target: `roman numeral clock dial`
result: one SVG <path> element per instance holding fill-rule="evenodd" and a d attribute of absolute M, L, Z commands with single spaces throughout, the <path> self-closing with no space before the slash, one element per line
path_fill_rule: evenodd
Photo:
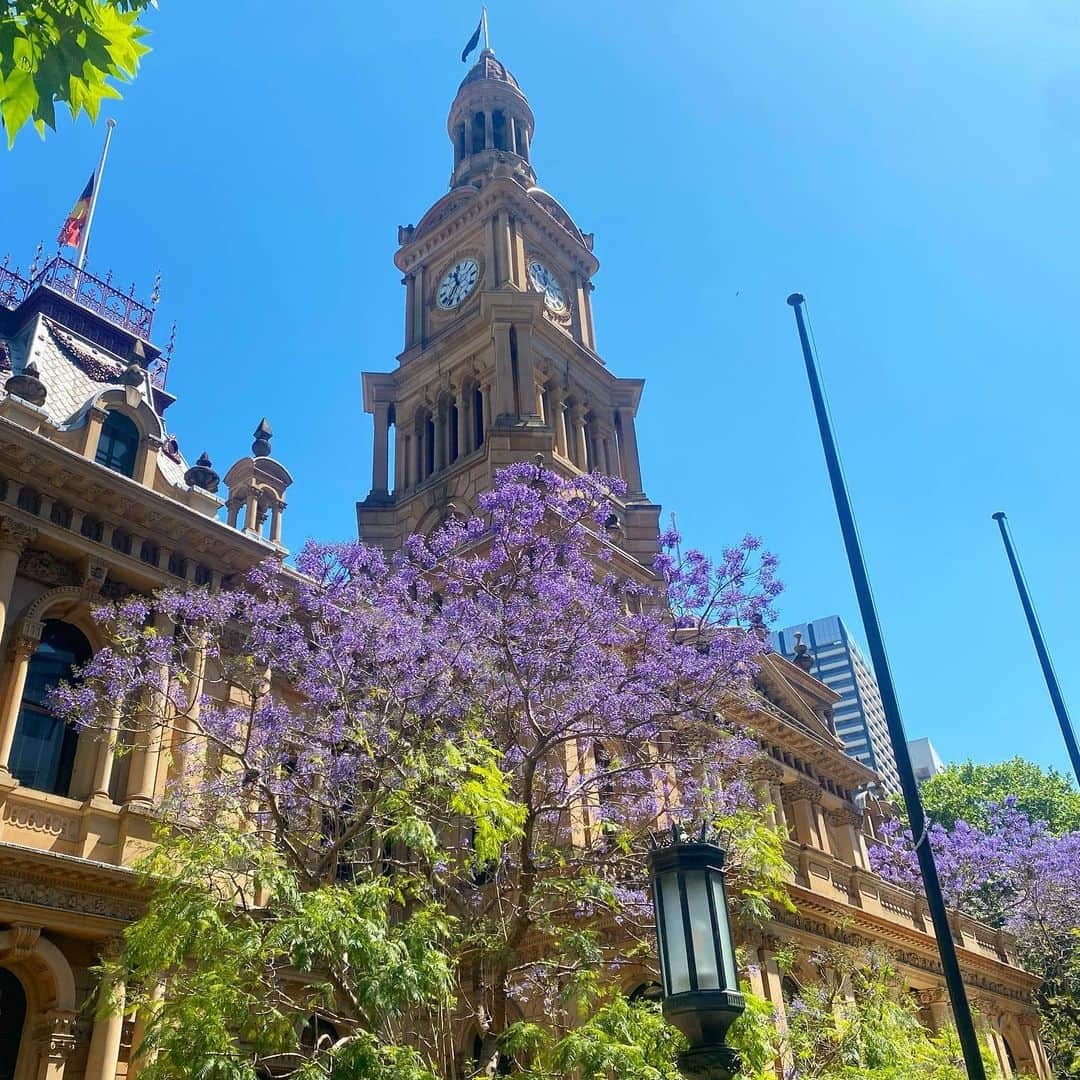
<path fill-rule="evenodd" d="M 436 294 L 436 303 L 441 310 L 452 310 L 460 305 L 474 289 L 479 279 L 479 266 L 474 258 L 463 258 L 453 265 L 440 281 Z"/>

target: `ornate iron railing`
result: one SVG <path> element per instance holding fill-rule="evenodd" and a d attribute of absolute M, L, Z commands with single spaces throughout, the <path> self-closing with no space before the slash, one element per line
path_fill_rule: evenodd
<path fill-rule="evenodd" d="M 38 287 L 45 286 L 145 341 L 150 341 L 155 307 L 143 304 L 134 298 L 134 283 L 126 294 L 112 285 L 109 276 L 104 281 L 59 255 L 55 255 L 39 271 L 34 266 L 25 278 L 18 270 L 11 270 L 5 261 L 0 268 L 0 302 L 10 309 L 14 308 Z"/>

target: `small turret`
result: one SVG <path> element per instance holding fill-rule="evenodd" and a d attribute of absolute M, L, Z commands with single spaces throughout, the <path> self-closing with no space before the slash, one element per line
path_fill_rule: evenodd
<path fill-rule="evenodd" d="M 454 147 L 454 167 L 451 179 L 451 188 L 469 184 L 481 186 L 494 176 L 505 175 L 515 178 L 527 189 L 536 185 L 536 177 L 530 163 L 530 146 L 534 128 L 533 113 L 516 79 L 489 48 L 485 48 L 461 84 L 450 110 L 447 128 Z"/>
<path fill-rule="evenodd" d="M 227 505 L 227 523 L 232 526 L 281 546 L 281 516 L 286 506 L 284 493 L 294 480 L 284 466 L 270 457 L 272 429 L 265 416 L 255 430 L 251 456 L 238 460 L 227 472 L 224 482 L 228 490 Z M 268 516 L 270 520 L 269 537 L 263 536 Z M 242 526 L 240 522 L 241 509 L 243 513 Z M 201 458 L 196 468 L 203 463 Z"/>

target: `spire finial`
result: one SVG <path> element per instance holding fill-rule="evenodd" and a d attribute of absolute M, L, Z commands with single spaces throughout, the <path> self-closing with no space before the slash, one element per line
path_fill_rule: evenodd
<path fill-rule="evenodd" d="M 263 417 L 254 433 L 254 441 L 252 447 L 252 452 L 255 457 L 269 457 L 271 448 L 270 440 L 273 434 L 272 429 L 267 418 Z"/>

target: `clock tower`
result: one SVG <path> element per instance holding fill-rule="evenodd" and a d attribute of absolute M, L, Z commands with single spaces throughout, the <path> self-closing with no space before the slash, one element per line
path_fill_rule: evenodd
<path fill-rule="evenodd" d="M 401 227 L 395 262 L 405 287 L 404 347 L 393 372 L 363 374 L 363 408 L 375 418 L 372 491 L 357 507 L 360 539 L 393 552 L 411 532 L 428 532 L 450 515 L 470 516 L 499 467 L 541 455 L 549 467 L 565 475 L 594 471 L 623 478 L 628 492 L 618 503 L 608 535 L 632 559 L 648 568 L 658 548 L 659 507 L 647 500 L 642 483 L 634 425 L 644 381 L 613 376 L 596 351 L 590 296 L 597 264 L 591 234 L 583 233 L 559 202 L 538 185 L 530 155 L 535 118 L 518 81 L 487 47 L 460 84 L 447 121 L 454 154 L 449 190 L 415 225 Z"/>

